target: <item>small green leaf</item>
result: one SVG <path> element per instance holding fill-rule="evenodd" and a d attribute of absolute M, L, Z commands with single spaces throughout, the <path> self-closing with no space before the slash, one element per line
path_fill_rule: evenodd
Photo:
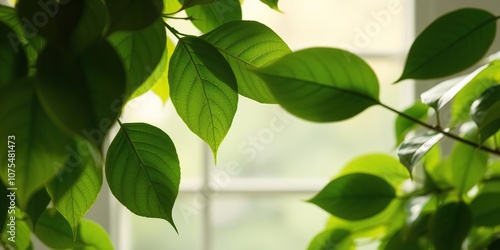
<path fill-rule="evenodd" d="M 407 134 L 418 125 L 414 122 L 402 116 L 397 116 L 395 124 L 395 129 L 397 144 L 398 145 L 403 142 Z M 425 121 L 428 117 L 428 113 L 429 107 L 421 103 L 418 102 L 409 108 L 403 111 L 403 113 L 421 121 Z"/>
<path fill-rule="evenodd" d="M 430 227 L 430 237 L 436 250 L 460 250 L 463 242 L 471 228 L 472 224 L 472 216 L 471 211 L 467 204 L 462 202 L 457 203 L 449 203 L 439 208 L 432 219 Z"/>
<path fill-rule="evenodd" d="M 500 84 L 500 62 L 496 61 L 491 63 L 479 73 L 462 88 L 456 95 L 452 103 L 451 108 L 451 119 L 452 124 L 456 124 L 460 122 L 465 121 L 470 119 L 470 110 L 473 102 L 481 96 L 481 94 L 491 87 Z"/>
<path fill-rule="evenodd" d="M 263 3 L 267 5 L 271 8 L 277 11 L 280 11 L 281 12 L 278 7 L 278 0 L 259 0 Z"/>
<path fill-rule="evenodd" d="M 15 221 L 16 225 L 13 227 L 12 231 L 10 227 L 3 232 L 1 240 L 7 244 L 10 248 L 7 249 L 24 250 L 32 249 L 31 234 L 31 230 L 28 222 L 17 217 Z M 16 213 L 21 211 L 17 210 Z M 13 240 L 9 240 L 9 238 L 12 239 Z"/>
<path fill-rule="evenodd" d="M 242 12 L 239 0 L 220 0 L 210 4 L 199 5 L 186 9 L 186 13 L 193 18 L 192 22 L 194 26 L 204 33 L 210 32 L 212 30 L 226 23 L 242 19 Z"/>
<path fill-rule="evenodd" d="M 309 245 L 308 250 L 347 250 L 351 249 L 352 241 L 351 232 L 343 229 L 327 229 L 319 234 L 311 241 Z"/>
<path fill-rule="evenodd" d="M 98 195 L 102 185 L 102 169 L 100 165 L 100 158 L 99 151 L 87 141 L 76 138 L 74 142 L 66 147 L 69 153 L 64 167 L 51 182 L 47 185 L 47 189 L 53 201 L 55 207 L 67 221 L 71 227 L 73 235 L 76 239 L 78 225 L 83 217 L 93 205 Z"/>
<path fill-rule="evenodd" d="M 153 73 L 148 79 L 147 81 L 152 81 L 154 82 L 152 86 L 151 90 L 162 99 L 163 103 L 166 103 L 169 98 L 170 94 L 168 78 L 168 74 L 169 64 L 171 58 L 174 50 L 175 50 L 175 46 L 173 42 L 167 36 L 166 54 L 164 54 L 159 64 Z"/>
<path fill-rule="evenodd" d="M 121 124 L 121 128 L 108 149 L 106 160 L 106 177 L 111 191 L 116 198 L 131 211 L 138 215 L 147 217 L 162 218 L 166 220 L 175 228 L 172 216 L 172 210 L 178 191 L 180 180 L 180 169 L 178 157 L 173 143 L 166 133 L 155 127 L 148 124 L 140 123 L 131 123 L 129 124 Z"/>
<path fill-rule="evenodd" d="M 399 158 L 401 163 L 406 166 L 411 175 L 411 173 L 414 167 L 425 154 L 430 151 L 432 147 L 436 144 L 443 138 L 443 134 L 430 131 L 417 135 L 410 139 L 405 141 L 398 147 L 397 152 Z"/>
<path fill-rule="evenodd" d="M 376 215 L 384 210 L 395 197 L 395 191 L 393 187 L 383 179 L 379 177 L 367 174 L 358 173 L 356 174 L 351 174 L 339 177 L 331 182 L 313 198 L 309 202 L 315 204 L 331 214 L 346 220 L 359 220 L 369 218 Z"/>
<path fill-rule="evenodd" d="M 199 5 L 210 4 L 218 2 L 220 0 L 184 0 L 182 6 L 182 10 Z"/>
<path fill-rule="evenodd" d="M 68 145 L 69 139 L 50 119 L 44 111 L 41 106 L 35 92 L 35 87 L 32 80 L 24 80 L 4 89 L 0 93 L 0 133 L 0 138 L 7 138 L 12 135 L 11 140 L 15 146 L 15 181 L 9 182 L 7 166 L 13 163 L 8 161 L 8 153 L 0 153 L 0 175 L 4 184 L 8 187 L 16 187 L 17 205 L 25 210 L 29 200 L 34 193 L 41 188 L 62 168 L 66 155 L 65 146 Z M 1 152 L 8 152 L 8 144 L 3 142 L 0 146 Z"/>
<path fill-rule="evenodd" d="M 20 42 L 20 39 L 16 33 L 6 25 L 1 22 L 0 23 L 0 87 L 4 86 L 8 84 L 12 84 L 14 79 L 24 76 L 28 75 L 28 64 L 27 60 L 26 55 L 22 46 L 19 46 Z"/>
<path fill-rule="evenodd" d="M 483 177 L 486 171 L 487 167 L 487 163 L 489 158 L 488 153 L 485 152 L 476 147 L 472 147 L 472 146 L 461 143 L 457 143 L 454 148 L 450 156 L 452 173 L 452 183 L 456 188 L 459 194 L 464 194 L 480 181 Z"/>
<path fill-rule="evenodd" d="M 481 142 L 487 139 L 498 131 L 500 127 L 500 85 L 496 85 L 489 88 L 481 94 L 481 95 L 472 105 L 470 110 L 473 121 L 477 124 L 479 132 L 481 136 Z"/>
<path fill-rule="evenodd" d="M 201 39 L 193 37 L 185 37 L 180 39 L 170 61 L 169 76 L 170 92 L 173 104 L 179 115 L 191 130 L 209 144 L 215 155 L 219 146 L 227 133 L 230 127 L 236 111 L 238 98 L 237 91 L 237 85 L 235 77 L 231 70 L 230 66 L 218 50 L 208 43 Z"/>
<path fill-rule="evenodd" d="M 412 46 L 408 55 L 403 74 L 398 81 L 411 78 L 416 79 L 427 79 L 447 76 L 463 70 L 471 66 L 483 57 L 494 40 L 496 31 L 496 17 L 490 13 L 480 9 L 466 8 L 451 12 L 437 19 L 430 25 L 417 37 Z"/>
<path fill-rule="evenodd" d="M 202 38 L 216 47 L 226 58 L 230 65 L 236 77 L 238 85 L 238 92 L 242 95 L 262 103 L 276 103 L 276 102 L 269 89 L 265 83 L 250 70 L 261 67 L 292 52 L 284 41 L 272 30 L 268 27 L 260 23 L 253 21 L 234 21 L 219 27 L 201 37 Z"/>
<path fill-rule="evenodd" d="M 492 227 L 500 225 L 500 203 L 498 202 L 500 199 L 500 193 L 481 193 L 472 200 L 470 207 L 472 211 L 473 215 L 473 219 L 474 225 L 479 226 L 483 226 Z"/>
<path fill-rule="evenodd" d="M 105 0 L 110 18 L 110 22 L 109 33 L 122 30 L 123 31 L 140 30 L 150 25 L 160 17 L 163 9 L 163 0 Z"/>
<path fill-rule="evenodd" d="M 29 216 L 30 217 L 33 228 L 35 228 L 39 218 L 41 215 L 45 210 L 49 204 L 51 200 L 50 196 L 49 196 L 45 187 L 43 187 L 34 194 L 30 200 L 27 207 L 26 212 Z"/>
<path fill-rule="evenodd" d="M 42 215 L 39 220 L 38 226 L 35 230 L 36 235 L 46 246 L 56 249 L 65 249 L 72 248 L 70 249 L 106 250 L 113 250 L 113 246 L 106 231 L 101 226 L 94 222 L 85 219 L 81 221 L 78 227 L 78 233 L 75 241 L 73 238 L 73 234 L 69 224 L 57 210 L 53 208 L 48 208 Z"/>
<path fill-rule="evenodd" d="M 307 120 L 319 122 L 327 122 L 344 120 L 353 117 L 367 108 L 378 103 L 379 87 L 377 77 L 369 65 L 356 55 L 343 50 L 330 48 L 312 48 L 286 55 L 269 65 L 255 71 L 266 83 L 279 104 L 292 114 Z"/>
<path fill-rule="evenodd" d="M 145 93 L 152 87 L 153 81 L 147 81 L 159 64 L 166 53 L 166 33 L 162 17 L 160 17 L 151 25 L 139 31 L 128 31 L 116 32 L 109 37 L 109 40 L 120 56 L 126 72 L 127 78 L 127 85 L 125 93 L 131 99 Z M 147 83 L 150 86 L 140 86 Z"/>

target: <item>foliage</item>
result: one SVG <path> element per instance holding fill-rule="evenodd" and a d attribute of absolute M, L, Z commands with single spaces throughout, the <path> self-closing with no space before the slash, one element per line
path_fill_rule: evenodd
<path fill-rule="evenodd" d="M 58 249 L 113 249 L 107 233 L 98 225 L 83 218 L 96 200 L 103 182 L 103 166 L 110 191 L 127 208 L 138 215 L 165 219 L 175 228 L 172 211 L 180 183 L 180 165 L 173 140 L 160 129 L 145 123 L 122 123 L 119 118 L 125 103 L 151 89 L 164 99 L 169 97 L 179 115 L 190 129 L 210 146 L 216 159 L 217 150 L 231 126 L 239 95 L 264 103 L 277 103 L 296 116 L 313 122 L 335 122 L 357 116 L 369 107 L 380 106 L 397 114 L 396 127 L 399 160 L 389 155 L 366 155 L 354 160 L 319 193 L 311 201 L 332 215 L 324 231 L 312 240 L 309 249 L 352 249 L 362 237 L 379 241 L 381 249 L 481 249 L 497 243 L 500 205 L 495 202 L 499 197 L 500 156 L 499 61 L 492 61 L 469 74 L 447 80 L 422 95 L 421 101 L 401 112 L 384 104 L 379 98 L 379 82 L 375 73 L 363 59 L 347 51 L 334 48 L 313 48 L 293 52 L 275 32 L 261 23 L 241 20 L 241 3 L 237 0 L 101 0 L 41 1 L 19 0 L 15 8 L 0 6 L 0 139 L 9 141 L 0 144 L 1 187 L 2 198 L 15 192 L 15 199 L 1 200 L 0 217 L 3 247 L 12 246 L 18 249 L 31 249 L 30 234 L 34 233 L 47 246 Z M 426 79 L 449 76 L 471 67 L 481 59 L 494 41 L 497 17 L 484 10 L 467 8 L 452 12 L 436 20 L 419 35 L 410 50 L 400 81 L 407 79 Z M 190 21 L 205 34 L 198 37 L 181 33 L 167 23 L 184 9 Z M 103 142 L 113 123 L 121 129 L 106 151 Z M 450 155 L 442 155 L 439 143 L 443 137 L 454 140 Z M 12 242 L 9 223 L 16 222 L 16 242 Z M 265 4 L 278 11 L 278 0 L 261 0 Z M 451 107 L 450 117 L 442 117 L 445 104 Z M 178 41 L 174 48 L 171 38 Z"/>

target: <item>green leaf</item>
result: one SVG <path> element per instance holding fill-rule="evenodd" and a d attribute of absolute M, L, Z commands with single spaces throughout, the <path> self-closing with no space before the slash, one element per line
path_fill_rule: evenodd
<path fill-rule="evenodd" d="M 258 22 L 252 21 L 235 21 L 221 26 L 210 32 L 202 36 L 202 38 L 213 45 L 223 54 L 230 65 L 236 77 L 238 85 L 238 92 L 242 95 L 262 103 L 277 103 L 266 84 L 252 72 L 253 68 L 261 67 L 292 52 L 284 41 L 272 30 L 268 27 Z"/>
<path fill-rule="evenodd" d="M 319 122 L 327 122 L 344 120 L 354 116 L 371 106 L 378 103 L 379 87 L 376 75 L 366 62 L 357 56 L 346 51 L 330 48 L 312 48 L 286 55 L 269 65 L 255 71 L 266 83 L 279 104 L 292 114 L 307 120 Z"/>
<path fill-rule="evenodd" d="M 397 116 L 395 124 L 395 129 L 397 144 L 398 145 L 403 142 L 407 134 L 417 126 L 418 124 L 402 116 Z M 425 121 L 428 117 L 428 113 L 429 107 L 419 102 L 417 102 L 407 109 L 403 111 L 403 113 L 421 121 Z"/>
<path fill-rule="evenodd" d="M 492 227 L 500 225 L 500 203 L 498 202 L 500 199 L 500 193 L 481 193 L 472 200 L 470 207 L 472 211 L 473 215 L 473 219 L 474 225 L 479 226 L 483 226 Z"/>
<path fill-rule="evenodd" d="M 473 121 L 477 124 L 479 132 L 481 137 L 481 142 L 487 139 L 498 131 L 500 127 L 500 85 L 496 85 L 489 88 L 481 94 L 479 98 L 475 101 L 473 103 L 470 110 Z"/>
<path fill-rule="evenodd" d="M 449 203 L 439 208 L 432 219 L 430 227 L 430 237 L 436 250 L 460 250 L 463 242 L 472 226 L 472 215 L 470 209 L 467 204 L 460 202 L 458 203 Z"/>
<path fill-rule="evenodd" d="M 477 62 L 483 57 L 494 40 L 496 31 L 496 17 L 490 13 L 480 9 L 466 8 L 451 12 L 437 19 L 424 30 L 415 40 L 409 52 L 403 73 L 398 81 L 411 78 L 416 79 L 427 79 L 447 76 L 463 70 L 471 66 Z"/>
<path fill-rule="evenodd" d="M 6 231 L 3 231 L 2 238 L 3 242 L 7 243 L 10 248 L 9 249 L 21 250 L 25 250 L 32 249 L 31 234 L 31 230 L 27 221 L 20 219 L 16 217 L 14 230 L 6 229 Z M 21 212 L 18 209 L 17 212 Z M 12 240 L 9 240 L 10 237 Z M 11 238 L 15 235 L 15 237 Z"/>
<path fill-rule="evenodd" d="M 480 72 L 461 89 L 456 95 L 452 103 L 451 108 L 451 119 L 452 124 L 456 124 L 462 121 L 470 120 L 470 109 L 473 102 L 481 96 L 487 89 L 500 83 L 500 61 L 490 63 L 486 68 Z"/>
<path fill-rule="evenodd" d="M 182 10 L 199 5 L 209 4 L 218 2 L 220 0 L 184 0 L 182 6 Z"/>
<path fill-rule="evenodd" d="M 324 231 L 319 234 L 311 241 L 309 245 L 308 250 L 347 250 L 351 249 L 352 241 L 351 237 L 351 232 L 343 229 L 329 229 Z"/>
<path fill-rule="evenodd" d="M 174 50 L 175 50 L 175 46 L 173 42 L 167 36 L 166 54 L 162 58 L 159 64 L 153 73 L 148 79 L 147 81 L 151 81 L 154 82 L 151 88 L 152 91 L 162 99 L 163 103 L 166 103 L 169 98 L 170 94 L 168 78 L 168 74 L 169 64 L 171 58 Z M 148 83 L 143 85 L 149 85 Z"/>
<path fill-rule="evenodd" d="M 7 218 L 10 215 L 8 215 L 10 199 L 6 198 L 2 198 L 0 201 L 0 232 L 2 232 L 6 224 Z M 1 180 L 0 181 L 0 197 L 7 197 L 7 195 L 9 195 L 6 185 L 5 186 Z"/>
<path fill-rule="evenodd" d="M 382 154 L 368 154 L 356 158 L 352 160 L 346 165 L 342 169 L 338 176 L 341 176 L 356 173 L 362 173 L 374 175 L 379 177 L 385 180 L 395 187 L 399 186 L 402 182 L 406 180 L 410 177 L 407 170 L 401 164 L 398 160 L 391 156 Z"/>
<path fill-rule="evenodd" d="M 13 163 L 8 161 L 8 154 L 4 153 L 0 154 L 0 175 L 4 184 L 8 187 L 13 187 L 17 188 L 16 194 L 18 207 L 25 209 L 29 200 L 34 193 L 45 185 L 62 167 L 66 155 L 65 146 L 69 143 L 69 138 L 65 135 L 52 122 L 43 110 L 35 93 L 35 86 L 31 80 L 25 80 L 16 83 L 8 88 L 4 88 L 0 93 L 0 133 L 0 138 L 8 139 L 8 136 L 15 136 L 12 140 L 15 144 L 15 156 L 13 162 L 15 164 L 15 173 L 16 177 L 12 184 L 8 181 L 8 174 L 7 165 Z M 7 143 L 1 143 L 0 148 L 1 152 L 8 152 Z"/>
<path fill-rule="evenodd" d="M 112 250 L 113 248 L 112 244 L 106 231 L 96 223 L 85 219 L 81 221 L 80 225 L 78 227 L 76 240 L 73 240 L 73 234 L 69 224 L 60 213 L 58 213 L 56 209 L 52 208 L 46 210 L 39 219 L 39 224 L 35 231 L 36 236 L 46 245 L 49 247 L 57 249 L 65 249 L 72 248 L 70 249 L 91 250 Z"/>
<path fill-rule="evenodd" d="M 162 218 L 166 220 L 175 228 L 172 216 L 172 210 L 178 191 L 180 180 L 180 170 L 178 157 L 173 143 L 166 133 L 159 129 L 148 124 L 140 123 L 131 123 L 129 124 L 121 124 L 121 128 L 108 149 L 106 160 L 106 177 L 111 191 L 116 198 L 131 211 L 138 215 L 147 217 Z"/>
<path fill-rule="evenodd" d="M 273 9 L 281 12 L 278 7 L 278 0 L 259 0 L 263 3 L 269 6 L 269 7 Z"/>
<path fill-rule="evenodd" d="M 461 143 L 456 143 L 450 157 L 452 173 L 452 183 L 456 188 L 459 194 L 464 194 L 480 181 L 483 177 L 485 173 L 487 168 L 487 164 L 489 157 L 488 153 L 485 152 L 476 147 L 472 147 L 472 146 Z"/>
<path fill-rule="evenodd" d="M 339 177 L 331 182 L 313 198 L 309 202 L 315 204 L 331 214 L 346 220 L 359 220 L 369 218 L 376 215 L 384 210 L 395 197 L 395 191 L 393 187 L 382 178 L 368 174 L 359 173 L 355 174 L 351 174 Z"/>
<path fill-rule="evenodd" d="M 84 3 L 82 15 L 76 26 L 73 31 L 72 38 L 72 45 L 77 53 L 81 52 L 91 45 L 97 41 L 102 37 L 108 20 L 107 11 L 105 6 L 102 0 L 85 0 Z"/>
<path fill-rule="evenodd" d="M 129 31 L 117 32 L 109 37 L 109 41 L 116 49 L 122 60 L 127 76 L 127 81 L 126 94 L 131 99 L 145 93 L 152 87 L 153 82 L 147 80 L 157 67 L 166 53 L 166 33 L 162 17 L 160 17 L 151 25 L 142 30 L 133 32 Z M 148 86 L 140 86 L 147 83 Z"/>
<path fill-rule="evenodd" d="M 410 174 L 415 166 L 423 156 L 429 152 L 432 148 L 435 145 L 443 138 L 443 134 L 429 131 L 417 135 L 410 139 L 405 141 L 398 147 L 397 152 L 399 158 L 401 163 L 406 166 Z"/>
<path fill-rule="evenodd" d="M 437 110 L 439 110 L 442 108 L 454 98 L 458 93 L 463 88 L 471 81 L 481 72 L 487 67 L 486 65 L 477 69 L 473 72 L 467 75 L 456 77 L 445 81 L 425 92 L 421 94 L 421 102 Z"/>
<path fill-rule="evenodd" d="M 170 92 L 173 104 L 179 115 L 191 130 L 209 144 L 215 155 L 220 144 L 229 130 L 237 108 L 238 95 L 237 94 L 237 85 L 235 77 L 229 65 L 222 55 L 213 46 L 201 39 L 193 37 L 185 37 L 180 39 L 170 61 L 169 76 Z"/>
<path fill-rule="evenodd" d="M 421 249 L 419 245 L 418 240 L 415 238 L 411 238 L 405 237 L 403 231 L 399 229 L 396 233 L 391 236 L 383 249 L 386 250 L 419 250 Z"/>
<path fill-rule="evenodd" d="M 109 33 L 122 30 L 128 31 L 135 30 L 140 30 L 150 25 L 160 17 L 163 9 L 163 0 L 105 0 L 108 10 L 110 21 Z"/>
<path fill-rule="evenodd" d="M 96 200 L 101 188 L 103 179 L 99 151 L 92 146 L 89 142 L 79 139 L 75 139 L 74 142 L 66 147 L 69 153 L 64 167 L 51 182 L 47 185 L 47 189 L 53 201 L 54 206 L 69 224 L 73 232 L 73 237 L 76 238 L 78 225 L 84 216 L 92 206 Z"/>
<path fill-rule="evenodd" d="M 24 51 L 20 45 L 20 40 L 17 34 L 11 29 L 6 25 L 1 22 L 0 23 L 0 87 L 13 83 L 14 79 L 24 76 L 28 75 L 28 64 L 26 56 Z"/>
<path fill-rule="evenodd" d="M 210 32 L 212 30 L 226 23 L 242 19 L 242 12 L 239 0 L 220 0 L 214 3 L 199 5 L 186 9 L 186 13 L 193 18 L 192 22 L 194 26 L 204 33 Z"/>
<path fill-rule="evenodd" d="M 26 212 L 29 216 L 31 220 L 32 226 L 34 228 L 35 228 L 39 218 L 41 215 L 45 210 L 49 204 L 51 200 L 50 196 L 49 196 L 45 187 L 43 187 L 35 193 L 30 200 L 27 207 Z"/>
<path fill-rule="evenodd" d="M 119 112 L 123 102 L 123 94 L 125 87 L 125 73 L 119 57 L 110 45 L 106 41 L 102 40 L 84 51 L 80 57 L 76 59 L 69 58 L 65 55 L 60 54 L 58 48 L 48 44 L 38 60 L 38 93 L 46 110 L 48 110 L 51 117 L 59 126 L 77 134 L 84 136 L 96 145 L 100 145 Z"/>

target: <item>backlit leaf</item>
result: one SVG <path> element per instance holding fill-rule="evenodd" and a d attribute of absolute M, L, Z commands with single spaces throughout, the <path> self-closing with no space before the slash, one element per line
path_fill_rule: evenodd
<path fill-rule="evenodd" d="M 395 129 L 397 144 L 398 145 L 403 142 L 406 136 L 411 130 L 417 126 L 418 124 L 402 116 L 397 116 L 395 124 Z M 403 113 L 418 120 L 425 121 L 428 117 L 428 113 L 429 107 L 421 103 L 418 102 L 409 108 L 403 111 Z"/>
<path fill-rule="evenodd" d="M 482 141 L 486 140 L 488 138 L 494 134 L 499 130 L 500 126 L 500 85 L 496 85 L 489 88 L 481 94 L 481 96 L 472 104 L 471 109 L 471 114 L 472 118 L 477 125 Z"/>
<path fill-rule="evenodd" d="M 278 7 L 278 0 L 259 0 L 262 2 L 267 5 L 271 8 L 275 10 L 280 11 Z"/>
<path fill-rule="evenodd" d="M 460 194 L 464 194 L 482 179 L 487 168 L 487 163 L 489 158 L 488 153 L 485 152 L 476 147 L 475 147 L 461 143 L 457 143 L 454 147 L 450 157 L 452 173 L 452 183 Z"/>
<path fill-rule="evenodd" d="M 414 137 L 405 141 L 398 147 L 397 152 L 399 158 L 401 163 L 406 166 L 411 175 L 411 173 L 414 167 L 425 154 L 430 151 L 432 147 L 436 144 L 443 138 L 443 134 L 439 133 L 437 134 L 433 132 L 429 131 L 422 134 L 417 135 Z"/>
<path fill-rule="evenodd" d="M 348 220 L 359 220 L 369 218 L 376 215 L 384 210 L 395 197 L 395 189 L 388 183 L 379 177 L 367 174 L 358 173 L 342 176 L 333 180 L 313 198 L 309 202 L 315 204 L 331 214 L 338 217 Z"/>
<path fill-rule="evenodd" d="M 218 0 L 183 0 L 182 9 L 185 9 L 199 5 L 208 4 L 214 3 L 220 1 Z"/>
<path fill-rule="evenodd" d="M 165 219 L 175 228 L 172 216 L 172 209 L 178 193 L 180 178 L 180 169 L 178 157 L 173 143 L 166 133 L 155 127 L 148 124 L 140 123 L 127 123 L 121 125 L 120 130 L 109 147 L 106 159 L 106 177 L 111 191 L 116 198 L 131 211 L 136 214 L 141 216 Z"/>
<path fill-rule="evenodd" d="M 351 237 L 351 232 L 343 229 L 327 229 L 319 234 L 311 241 L 309 245 L 308 250 L 347 250 L 351 249 L 352 241 Z"/>
<path fill-rule="evenodd" d="M 16 225 L 11 229 L 9 225 L 8 229 L 1 235 L 3 241 L 11 248 L 8 249 L 23 250 L 27 250 L 32 249 L 31 234 L 31 230 L 29 225 L 27 221 L 17 217 L 15 221 Z M 8 239 L 11 237 L 12 241 Z M 21 212 L 18 209 L 17 212 Z"/>
<path fill-rule="evenodd" d="M 111 24 L 110 22 L 109 32 L 112 32 L 122 30 L 139 30 L 144 28 L 151 24 L 160 17 L 163 9 L 163 0 L 104 0 L 107 6 Z"/>
<path fill-rule="evenodd" d="M 292 114 L 307 120 L 319 122 L 327 122 L 344 120 L 353 117 L 369 107 L 378 103 L 379 87 L 376 75 L 366 62 L 357 56 L 346 51 L 332 48 L 312 48 L 286 55 L 269 65 L 255 71 L 266 83 L 279 104 Z"/>
<path fill-rule="evenodd" d="M 497 17 L 488 12 L 480 9 L 466 8 L 451 12 L 437 19 L 431 24 L 417 37 L 412 46 L 408 55 L 403 74 L 398 81 L 411 78 L 416 79 L 427 79 L 447 76 L 465 69 L 477 62 L 484 56 L 495 38 Z"/>
<path fill-rule="evenodd" d="M 174 107 L 179 115 L 190 129 L 207 143 L 209 144 L 215 155 L 220 144 L 227 133 L 230 127 L 236 111 L 238 98 L 236 80 L 230 66 L 218 50 L 208 43 L 201 39 L 193 37 L 184 37 L 179 41 L 170 61 L 169 74 L 170 93 Z"/>
<path fill-rule="evenodd" d="M 266 26 L 260 23 L 252 21 L 235 21 L 221 26 L 210 32 L 202 36 L 202 38 L 212 44 L 225 56 L 231 67 L 236 77 L 238 85 L 238 92 L 242 95 L 262 103 L 274 103 L 276 102 L 270 91 L 265 83 L 250 70 L 256 67 L 261 67 L 292 52 L 287 45 L 276 33 Z"/>
<path fill-rule="evenodd" d="M 174 49 L 175 51 L 175 46 L 173 42 L 167 37 L 167 41 L 166 54 L 164 54 L 159 64 L 153 73 L 148 79 L 147 81 L 153 81 L 154 83 L 151 90 L 162 99 L 163 103 L 166 103 L 169 98 L 170 94 L 168 79 L 168 72 L 170 59 L 172 56 Z"/>
<path fill-rule="evenodd" d="M 436 250 L 458 250 L 462 249 L 461 246 L 472 226 L 472 216 L 471 211 L 468 205 L 462 202 L 457 203 L 449 203 L 439 208 L 431 221 L 430 230 L 430 237 Z"/>
<path fill-rule="evenodd" d="M 186 9 L 186 13 L 193 18 L 192 22 L 198 29 L 204 33 L 206 33 L 226 23 L 242 19 L 242 12 L 239 0 L 220 0 L 214 3 L 199 5 Z"/>
<path fill-rule="evenodd" d="M 39 189 L 31 198 L 25 211 L 29 216 L 34 229 L 35 228 L 38 220 L 40 216 L 45 210 L 49 204 L 51 200 L 51 199 L 45 187 Z"/>

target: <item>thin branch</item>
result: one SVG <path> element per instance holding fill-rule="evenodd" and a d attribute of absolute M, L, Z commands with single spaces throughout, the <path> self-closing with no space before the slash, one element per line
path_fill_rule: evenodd
<path fill-rule="evenodd" d="M 178 31 L 173 27 L 168 24 L 169 23 L 164 22 L 165 27 L 173 34 L 176 38 L 181 39 L 180 35 L 181 36 L 188 36 L 190 35 L 184 34 Z"/>

